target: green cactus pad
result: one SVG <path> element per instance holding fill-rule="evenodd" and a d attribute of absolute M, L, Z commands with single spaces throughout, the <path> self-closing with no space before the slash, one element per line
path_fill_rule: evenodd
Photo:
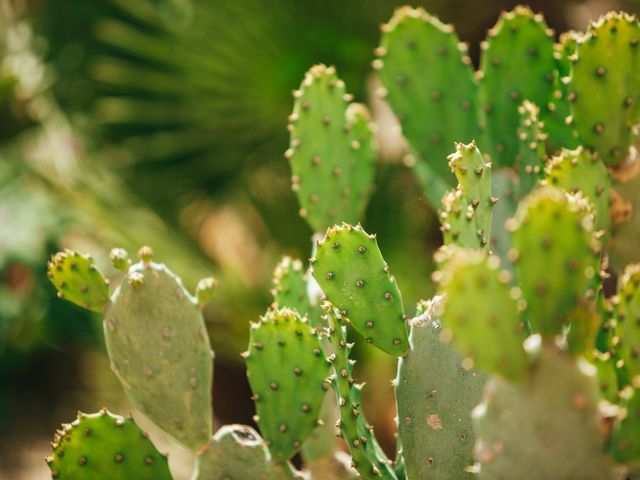
<path fill-rule="evenodd" d="M 409 479 L 459 480 L 476 478 L 468 469 L 473 463 L 473 448 L 475 440 L 471 418 L 471 411 L 481 400 L 486 376 L 474 370 L 467 370 L 462 367 L 462 358 L 453 345 L 441 340 L 442 326 L 440 316 L 443 298 L 436 295 L 431 301 L 419 303 L 417 315 L 412 321 L 410 340 L 411 349 L 407 355 L 399 360 L 398 373 L 395 383 L 400 441 L 402 445 L 407 475 Z"/>
<path fill-rule="evenodd" d="M 95 414 L 87 414 L 79 413 L 77 420 L 70 424 L 65 424 L 58 430 L 52 445 L 52 455 L 46 459 L 53 479 L 68 480 L 102 480 L 107 478 L 111 480 L 171 480 L 166 455 L 160 454 L 132 419 L 115 415 L 105 410 Z"/>
<path fill-rule="evenodd" d="M 440 290 L 446 297 L 444 311 L 442 318 L 444 327 L 442 335 L 444 341 L 452 341 L 471 363 L 464 362 L 463 366 L 469 368 L 473 365 L 482 371 L 500 374 L 508 378 L 519 378 L 524 374 L 528 361 L 523 346 L 524 338 L 523 327 L 518 317 L 518 292 L 510 287 L 511 274 L 504 270 L 500 270 L 500 260 L 494 256 L 489 257 L 481 250 L 451 249 L 443 270 L 437 273 L 435 278 L 440 284 Z M 491 348 L 484 347 L 491 344 Z"/>
<path fill-rule="evenodd" d="M 568 314 L 577 306 L 580 299 L 585 295 L 597 272 L 599 259 L 595 252 L 596 246 L 589 203 L 582 198 L 568 196 L 564 191 L 549 186 L 534 191 L 520 203 L 515 216 L 507 225 L 512 234 L 513 250 L 508 254 L 515 265 L 526 306 L 525 316 L 535 330 L 548 337 L 560 334 L 569 320 Z"/>
<path fill-rule="evenodd" d="M 380 47 L 375 51 L 378 57 L 372 65 L 379 71 L 387 99 L 402 125 L 403 132 L 419 155 L 419 162 L 426 162 L 436 174 L 445 179 L 452 179 L 445 161 L 454 141 L 469 142 L 478 136 L 476 109 L 477 87 L 473 74 L 473 69 L 466 45 L 460 43 L 451 25 L 446 25 L 420 8 L 413 8 L 406 6 L 397 9 L 388 23 L 382 26 L 383 33 Z"/>
<path fill-rule="evenodd" d="M 308 292 L 307 277 L 308 273 L 304 269 L 303 262 L 285 255 L 274 269 L 272 294 L 274 303 L 279 308 L 287 307 L 297 311 L 302 316 L 306 315 L 312 326 L 317 328 L 322 326 L 320 321 L 321 313 L 319 305 L 312 305 L 309 298 Z"/>
<path fill-rule="evenodd" d="M 477 435 L 475 455 L 481 465 L 479 478 L 483 480 L 507 479 L 530 480 L 548 479 L 561 480 L 600 480 L 613 478 L 604 451 L 604 436 L 599 432 L 598 393 L 592 373 L 586 372 L 577 365 L 574 359 L 551 348 L 543 347 L 536 362 L 531 368 L 529 376 L 524 383 L 509 383 L 497 378 L 487 385 L 484 402 L 474 410 L 475 424 Z"/>
<path fill-rule="evenodd" d="M 604 233 L 609 232 L 611 220 L 609 207 L 611 192 L 611 179 L 603 162 L 595 155 L 579 146 L 576 150 L 562 150 L 559 154 L 548 161 L 545 171 L 547 184 L 561 188 L 570 193 L 582 192 L 592 204 L 595 210 L 595 229 Z"/>
<path fill-rule="evenodd" d="M 456 143 L 456 151 L 448 156 L 449 166 L 456 177 L 467 204 L 472 207 L 477 236 L 482 246 L 487 245 L 490 237 L 493 207 L 497 200 L 491 196 L 491 164 L 486 162 L 474 141 L 468 144 Z"/>
<path fill-rule="evenodd" d="M 640 459 L 640 437 L 637 432 L 640 432 L 640 390 L 635 389 L 631 398 L 624 403 L 624 416 L 614 428 L 613 437 L 611 443 L 611 452 L 614 458 L 617 462 L 624 463 L 638 462 Z"/>
<path fill-rule="evenodd" d="M 103 313 L 109 308 L 109 292 L 108 283 L 89 255 L 83 255 L 68 249 L 52 256 L 48 264 L 48 277 L 58 291 L 58 296 L 91 311 Z"/>
<path fill-rule="evenodd" d="M 329 358 L 333 368 L 333 372 L 330 378 L 331 384 L 338 400 L 339 421 L 336 425 L 340 430 L 340 434 L 347 444 L 352 458 L 352 465 L 358 472 L 363 480 L 375 480 L 379 479 L 396 480 L 395 473 L 390 462 L 378 444 L 372 426 L 368 423 L 362 406 L 361 393 L 364 384 L 356 384 L 352 376 L 353 366 L 356 362 L 349 357 L 354 344 L 347 342 L 346 326 L 347 318 L 342 316 L 338 310 L 329 302 L 325 302 L 322 306 L 328 324 L 327 335 L 333 349 L 333 353 Z"/>
<path fill-rule="evenodd" d="M 607 166 L 616 166 L 626 159 L 629 147 L 633 140 L 632 127 L 637 124 L 640 118 L 640 25 L 636 18 L 625 13 L 610 12 L 591 25 L 586 35 L 578 42 L 571 75 L 569 99 L 572 103 L 572 116 L 575 128 L 583 145 L 596 151 Z"/>
<path fill-rule="evenodd" d="M 211 439 L 212 427 L 211 395 L 213 355 L 202 315 L 196 301 L 183 286 L 180 280 L 164 265 L 148 261 L 135 264 L 131 267 L 113 296 L 111 309 L 104 319 L 105 340 L 112 368 L 119 379 L 126 393 L 136 407 L 158 426 L 191 451 L 197 452 Z"/>
<path fill-rule="evenodd" d="M 486 145 L 481 144 L 482 150 L 490 154 L 495 167 L 512 166 L 518 153 L 518 141 L 516 130 L 518 123 L 518 106 L 526 99 L 538 105 L 546 104 L 552 93 L 555 66 L 553 56 L 553 35 L 540 14 L 534 15 L 527 7 L 516 7 L 513 11 L 502 14 L 497 23 L 489 32 L 487 41 L 482 44 L 480 94 L 480 108 L 485 112 L 486 134 Z"/>
<path fill-rule="evenodd" d="M 215 434 L 212 442 L 204 453 L 196 459 L 196 469 L 191 480 L 288 480 L 304 478 L 287 462 L 275 462 L 263 440 L 257 432 L 249 426 L 235 424 L 222 426 Z"/>
<path fill-rule="evenodd" d="M 520 119 L 518 132 L 519 147 L 517 160 L 520 183 L 519 184 L 519 192 L 520 196 L 527 194 L 535 187 L 542 176 L 546 151 L 545 145 L 546 139 L 546 135 L 543 130 L 544 126 L 539 119 L 539 108 L 531 102 L 526 99 L 518 109 Z"/>
<path fill-rule="evenodd" d="M 358 333 L 375 346 L 390 355 L 401 356 L 409 348 L 406 320 L 404 313 L 401 293 L 382 256 L 374 236 L 367 234 L 361 227 L 343 224 L 329 229 L 323 240 L 318 243 L 316 256 L 311 263 L 312 273 L 328 300 L 344 313 Z"/>
<path fill-rule="evenodd" d="M 571 63 L 569 59 L 574 55 L 577 42 L 577 34 L 573 31 L 560 34 L 560 42 L 554 45 L 554 59 L 556 67 L 554 75 L 552 96 L 546 104 L 541 105 L 540 117 L 544 124 L 545 131 L 548 135 L 547 141 L 550 152 L 555 152 L 563 148 L 575 149 L 580 145 L 575 131 L 567 120 L 571 113 L 571 105 L 569 101 L 569 89 L 568 82 L 571 71 Z"/>
<path fill-rule="evenodd" d="M 631 378 L 636 378 L 640 386 L 640 264 L 632 264 L 626 268 L 621 278 L 615 310 L 616 318 L 616 325 L 615 332 L 618 340 L 617 351 L 624 363 L 624 367 Z"/>
<path fill-rule="evenodd" d="M 300 212 L 314 231 L 321 232 L 339 221 L 356 223 L 363 213 L 371 190 L 374 171 L 375 151 L 368 112 L 365 106 L 358 104 L 350 104 L 350 95 L 346 94 L 344 83 L 337 76 L 334 68 L 317 64 L 307 72 L 299 90 L 294 92 L 295 102 L 290 121 L 291 142 L 285 156 L 289 159 L 292 171 L 292 188 L 297 194 L 301 208 Z"/>
<path fill-rule="evenodd" d="M 247 374 L 254 396 L 260 429 L 273 456 L 279 460 L 288 460 L 298 451 L 305 440 L 317 425 L 325 392 L 329 387 L 325 380 L 329 373 L 329 368 L 324 355 L 322 343 L 315 330 L 293 310 L 287 308 L 278 310 L 269 310 L 258 323 L 252 324 L 248 351 L 245 356 L 247 364 Z"/>
<path fill-rule="evenodd" d="M 442 200 L 442 207 L 438 212 L 441 225 L 440 229 L 443 235 L 445 245 L 457 245 L 467 248 L 480 248 L 484 246 L 482 242 L 485 238 L 484 234 L 479 235 L 475 220 L 475 212 L 472 206 L 467 202 L 461 189 L 457 188 L 447 193 Z"/>

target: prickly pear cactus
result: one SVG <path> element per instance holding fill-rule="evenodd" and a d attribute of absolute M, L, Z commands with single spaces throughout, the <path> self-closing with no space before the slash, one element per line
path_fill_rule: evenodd
<path fill-rule="evenodd" d="M 281 308 L 286 307 L 295 310 L 302 316 L 307 316 L 311 325 L 317 328 L 321 327 L 321 310 L 319 305 L 312 304 L 308 292 L 308 278 L 310 274 L 304 270 L 303 262 L 285 255 L 274 269 L 272 294 L 274 305 Z"/>
<path fill-rule="evenodd" d="M 511 479 L 536 480 L 545 478 L 599 480 L 612 478 L 611 468 L 604 452 L 605 439 L 599 430 L 598 393 L 593 371 L 585 370 L 576 360 L 553 348 L 544 347 L 539 353 L 524 382 L 512 383 L 496 378 L 488 385 L 483 403 L 474 410 L 477 431 L 476 456 L 481 465 L 479 479 Z"/>
<path fill-rule="evenodd" d="M 443 321 L 441 317 L 444 298 L 437 296 L 427 302 L 421 302 L 418 306 L 417 316 L 411 320 L 410 349 L 407 355 L 399 360 L 395 389 L 398 413 L 398 426 L 407 478 L 416 480 L 423 479 L 443 480 L 454 479 L 471 479 L 475 477 L 470 468 L 474 464 L 473 451 L 475 440 L 470 411 L 481 401 L 486 375 L 474 369 L 467 369 L 462 366 L 463 358 L 443 334 Z"/>
<path fill-rule="evenodd" d="M 611 222 L 610 211 L 611 179 L 604 164 L 597 156 L 581 147 L 574 150 L 563 150 L 548 161 L 545 170 L 545 183 L 554 186 L 559 187 L 573 194 L 580 192 L 585 195 L 594 207 L 595 221 L 594 229 L 601 231 L 603 235 L 608 234 Z"/>
<path fill-rule="evenodd" d="M 213 279 L 203 279 L 198 288 L 197 299 L 190 295 L 181 282 L 165 265 L 152 262 L 153 251 L 148 247 L 142 247 L 139 254 L 141 261 L 131 266 L 125 251 L 119 248 L 112 251 L 111 257 L 116 267 L 128 271 L 109 300 L 107 283 L 88 256 L 69 251 L 55 255 L 49 265 L 49 275 L 62 297 L 95 310 L 106 311 L 103 323 L 106 345 L 112 368 L 127 395 L 138 409 L 157 425 L 185 447 L 194 452 L 201 450 L 209 442 L 212 432 L 211 389 L 213 357 L 200 307 L 210 296 L 215 286 Z"/>
<path fill-rule="evenodd" d="M 531 102 L 526 99 L 518 109 L 520 119 L 518 133 L 519 146 L 517 160 L 519 179 L 519 194 L 523 195 L 531 191 L 538 183 L 542 176 L 546 151 L 545 143 L 547 136 L 544 132 L 544 125 L 539 119 L 539 108 Z"/>
<path fill-rule="evenodd" d="M 549 29 L 541 15 L 535 15 L 526 7 L 516 7 L 513 11 L 502 14 L 496 25 L 489 31 L 487 40 L 481 45 L 482 49 L 480 68 L 480 107 L 484 113 L 486 132 L 486 141 L 479 146 L 489 153 L 496 167 L 512 166 L 518 153 L 518 138 L 516 132 L 518 121 L 518 107 L 526 99 L 538 105 L 544 105 L 551 97 L 553 89 L 554 68 L 553 49 L 553 32 Z"/>
<path fill-rule="evenodd" d="M 526 302 L 525 316 L 528 322 L 535 330 L 547 335 L 559 334 L 568 321 L 570 312 L 587 292 L 588 288 L 593 282 L 599 268 L 598 246 L 593 231 L 593 219 L 590 205 L 581 198 L 571 197 L 561 190 L 548 187 L 536 190 L 520 203 L 515 218 L 508 223 L 508 229 L 512 231 L 513 247 L 509 257 L 515 264 L 519 283 Z M 548 271 L 547 265 L 554 265 L 553 275 Z"/>
<path fill-rule="evenodd" d="M 327 335 L 333 349 L 333 353 L 328 358 L 333 370 L 330 381 L 337 398 L 340 418 L 337 424 L 340 434 L 347 444 L 352 458 L 352 465 L 364 480 L 384 479 L 389 480 L 396 480 L 395 472 L 391 463 L 382 450 L 377 442 L 373 428 L 367 421 L 362 405 L 361 392 L 364 385 L 356 383 L 352 375 L 355 362 L 349 358 L 353 347 L 352 343 L 347 342 L 346 325 L 348 318 L 343 316 L 331 303 L 325 302 L 322 306 L 328 324 Z"/>
<path fill-rule="evenodd" d="M 52 455 L 46 459 L 53 479 L 84 480 L 95 480 L 108 478 L 115 480 L 172 480 L 166 456 L 158 452 L 150 441 L 131 418 L 125 418 L 103 410 L 95 414 L 78 413 L 78 418 L 70 424 L 65 424 L 58 430 L 52 445 Z"/>
<path fill-rule="evenodd" d="M 623 404 L 624 412 L 619 422 L 614 428 L 611 444 L 611 453 L 616 461 L 622 463 L 637 463 L 640 459 L 640 441 L 637 434 L 640 430 L 640 392 L 636 389 L 630 392 L 631 398 L 625 400 Z"/>
<path fill-rule="evenodd" d="M 53 255 L 48 265 L 48 277 L 58 291 L 58 297 L 72 302 L 89 310 L 102 313 L 109 307 L 109 291 L 108 284 L 90 256 L 80 254 L 70 250 L 66 250 Z"/>
<path fill-rule="evenodd" d="M 518 316 L 518 292 L 511 289 L 510 284 L 512 277 L 508 271 L 501 269 L 499 259 L 480 250 L 460 250 L 453 248 L 448 254 L 444 268 L 434 277 L 440 282 L 440 291 L 445 294 L 446 301 L 442 318 L 444 326 L 444 337 L 452 340 L 459 350 L 468 360 L 462 364 L 469 370 L 473 365 L 480 370 L 499 374 L 511 379 L 522 378 L 529 362 L 522 346 L 525 337 L 522 324 Z"/>
<path fill-rule="evenodd" d="M 456 142 L 456 151 L 448 157 L 450 167 L 458 181 L 458 188 L 462 193 L 468 207 L 467 211 L 471 213 L 479 248 L 487 245 L 490 237 L 493 208 L 497 201 L 491 194 L 491 164 L 486 162 L 473 140 L 472 142 L 466 145 Z"/>
<path fill-rule="evenodd" d="M 367 341 L 390 355 L 399 356 L 405 353 L 409 347 L 406 322 L 401 293 L 382 256 L 374 236 L 367 234 L 361 227 L 344 224 L 330 228 L 323 240 L 318 243 L 316 255 L 311 261 L 312 273 L 328 300 L 346 314 L 353 326 Z"/>
<path fill-rule="evenodd" d="M 214 436 L 211 444 L 203 454 L 198 458 L 192 480 L 245 480 L 249 479 L 262 480 L 288 480 L 305 478 L 287 462 L 278 462 L 274 460 L 260 435 L 251 427 L 243 425 L 227 425 L 220 428 Z"/>
<path fill-rule="evenodd" d="M 363 212 L 370 194 L 374 172 L 375 151 L 368 111 L 364 105 L 351 103 L 351 96 L 346 93 L 344 82 L 338 78 L 334 67 L 315 65 L 307 72 L 299 90 L 294 91 L 295 106 L 289 119 L 291 136 L 290 147 L 285 154 L 290 162 L 292 173 L 292 188 L 296 193 L 301 206 L 300 214 L 316 232 L 323 232 L 332 225 L 340 221 L 356 223 Z"/>
<path fill-rule="evenodd" d="M 245 356 L 247 364 L 247 374 L 254 396 L 260 429 L 274 458 L 283 461 L 290 459 L 300 448 L 303 442 L 317 425 L 324 396 L 329 386 L 325 381 L 329 373 L 329 367 L 324 356 L 323 347 L 318 335 L 305 319 L 301 319 L 296 311 L 288 309 L 271 310 L 258 322 L 252 325 L 249 348 Z"/>
<path fill-rule="evenodd" d="M 467 143 L 478 137 L 478 125 L 476 111 L 477 85 L 473 75 L 473 69 L 466 45 L 461 44 L 452 26 L 444 24 L 421 8 L 413 8 L 406 6 L 397 9 L 388 23 L 382 26 L 382 37 L 380 46 L 375 52 L 378 58 L 373 62 L 374 68 L 378 70 L 384 86 L 383 94 L 400 120 L 403 132 L 419 154 L 418 162 L 425 165 L 437 175 L 444 177 L 451 183 L 452 178 L 447 167 L 446 159 L 454 141 Z M 415 171 L 419 173 L 423 170 L 417 167 Z"/>
<path fill-rule="evenodd" d="M 163 264 L 152 262 L 150 248 L 142 247 L 140 262 L 131 266 L 112 298 L 112 306 L 105 316 L 104 323 L 105 340 L 112 368 L 127 394 L 140 411 L 176 440 L 192 451 L 197 452 L 207 444 L 212 434 L 211 388 L 213 355 L 201 311 L 196 300 L 183 286 L 180 280 Z"/>
<path fill-rule="evenodd" d="M 617 166 L 626 159 L 629 147 L 633 141 L 633 128 L 640 118 L 640 25 L 635 17 L 624 13 L 610 12 L 591 25 L 584 37 L 577 44 L 572 66 L 569 98 L 571 102 L 573 124 L 583 145 L 594 150 L 607 166 Z"/>
<path fill-rule="evenodd" d="M 617 304 L 615 308 L 616 320 L 616 335 L 618 339 L 617 350 L 631 379 L 636 378 L 640 380 L 640 264 L 628 265 L 621 278 L 620 285 L 617 297 Z M 636 388 L 640 388 L 640 381 L 635 381 Z"/>

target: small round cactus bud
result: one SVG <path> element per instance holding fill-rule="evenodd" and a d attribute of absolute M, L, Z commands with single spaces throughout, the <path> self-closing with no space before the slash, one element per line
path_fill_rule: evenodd
<path fill-rule="evenodd" d="M 204 306 L 212 297 L 214 292 L 217 287 L 218 283 L 216 279 L 212 277 L 207 277 L 200 280 L 197 286 L 195 294 L 197 301 L 200 306 Z"/>
<path fill-rule="evenodd" d="M 122 271 L 126 271 L 130 264 L 129 254 L 125 249 L 121 248 L 113 248 L 110 252 L 110 258 L 112 263 L 115 268 Z"/>
<path fill-rule="evenodd" d="M 143 285 L 144 281 L 144 275 L 140 272 L 134 272 L 129 275 L 129 276 L 128 280 L 129 284 L 135 287 L 139 287 Z"/>
<path fill-rule="evenodd" d="M 153 256 L 153 250 L 148 246 L 144 246 L 138 251 L 138 255 L 140 259 L 143 263 L 146 263 L 150 262 Z"/>

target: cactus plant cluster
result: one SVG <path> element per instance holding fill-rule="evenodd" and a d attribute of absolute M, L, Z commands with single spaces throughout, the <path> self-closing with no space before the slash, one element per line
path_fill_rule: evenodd
<path fill-rule="evenodd" d="M 133 266 L 123 250 L 112 251 L 113 264 L 126 273 L 113 293 L 90 257 L 67 251 L 53 256 L 48 273 L 60 296 L 88 309 L 104 312 L 104 332 L 112 369 L 136 408 L 196 456 L 194 480 L 233 479 L 507 479 L 631 479 L 640 462 L 640 265 L 618 266 L 637 255 L 634 183 L 638 178 L 634 147 L 640 67 L 636 60 L 640 23 L 626 14 L 609 13 L 583 33 L 564 34 L 557 45 L 543 18 L 520 6 L 502 16 L 484 44 L 480 71 L 474 73 L 468 55 L 452 29 L 420 9 L 404 7 L 385 25 L 374 65 L 384 84 L 383 92 L 400 120 L 431 202 L 437 202 L 444 244 L 435 254 L 437 295 L 419 303 L 413 315 L 406 310 L 398 283 L 373 236 L 359 224 L 372 186 L 376 148 L 366 106 L 354 104 L 333 67 L 313 66 L 294 95 L 294 109 L 290 119 L 292 185 L 301 205 L 300 213 L 314 231 L 310 264 L 286 257 L 275 269 L 272 307 L 252 326 L 245 358 L 260 431 L 236 424 L 212 432 L 211 389 L 212 357 L 201 311 L 216 283 L 205 278 L 193 297 L 166 266 L 153 262 L 151 249 L 144 247 Z M 164 458 L 138 433 L 132 420 L 103 412 L 84 416 L 59 431 L 49 463 L 54 478 L 97 478 L 96 469 L 109 478 L 170 478 Z M 399 449 L 392 461 L 380 447 L 362 404 L 362 386 L 354 377 L 354 337 L 399 360 L 395 386 Z M 602 283 L 612 275 L 620 275 L 616 294 L 607 295 Z M 351 459 L 346 466 L 333 434 L 343 438 Z M 289 461 L 300 451 L 304 468 L 298 472 Z"/>

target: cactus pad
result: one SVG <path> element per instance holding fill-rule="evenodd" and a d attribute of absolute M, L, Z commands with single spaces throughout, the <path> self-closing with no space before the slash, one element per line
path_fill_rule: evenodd
<path fill-rule="evenodd" d="M 279 460 L 288 460 L 298 451 L 305 440 L 317 425 L 325 392 L 329 387 L 325 380 L 329 373 L 329 367 L 325 358 L 321 341 L 314 329 L 293 310 L 289 309 L 270 310 L 259 322 L 252 324 L 248 351 L 245 356 L 247 364 L 247 374 L 254 396 L 260 429 L 273 456 Z"/>
<path fill-rule="evenodd" d="M 207 449 L 201 456 L 197 457 L 196 470 L 192 476 L 192 480 L 288 480 L 304 478 L 293 469 L 289 462 L 277 462 L 272 459 L 269 451 L 260 435 L 252 427 L 234 424 L 221 427 L 214 436 L 212 442 Z"/>
<path fill-rule="evenodd" d="M 625 402 L 624 407 L 625 412 L 623 417 L 615 427 L 611 444 L 611 451 L 614 458 L 617 462 L 634 463 L 640 460 L 640 437 L 637 435 L 640 430 L 640 390 L 634 389 L 632 397 Z"/>
<path fill-rule="evenodd" d="M 294 92 L 295 104 L 290 120 L 291 142 L 285 156 L 289 159 L 292 171 L 292 188 L 296 192 L 301 206 L 300 215 L 305 218 L 314 231 L 320 232 L 340 221 L 357 222 L 365 208 L 371 189 L 374 172 L 375 153 L 368 111 L 364 105 L 350 104 L 351 98 L 345 91 L 344 83 L 337 76 L 334 68 L 317 64 L 307 72 L 299 90 Z"/>
<path fill-rule="evenodd" d="M 444 178 L 451 178 L 446 162 L 446 158 L 454 141 L 469 142 L 477 137 L 478 130 L 476 112 L 477 86 L 473 76 L 473 69 L 466 45 L 459 42 L 458 38 L 451 25 L 446 25 L 420 8 L 407 7 L 398 8 L 389 22 L 382 27 L 383 34 L 380 47 L 375 51 L 378 57 L 372 65 L 379 70 L 387 99 L 401 123 L 403 132 L 418 153 L 420 162 L 426 162 L 436 174 Z"/>
<path fill-rule="evenodd" d="M 338 400 L 339 414 L 339 420 L 336 425 L 340 430 L 340 434 L 347 444 L 352 458 L 352 465 L 358 472 L 363 480 L 397 480 L 390 462 L 378 444 L 372 426 L 367 422 L 361 402 L 361 392 L 364 385 L 356 383 L 352 376 L 354 361 L 349 358 L 353 345 L 347 342 L 346 327 L 346 318 L 329 302 L 324 302 L 322 308 L 326 315 L 328 325 L 327 334 L 333 348 L 333 354 L 328 358 L 333 367 L 333 372 L 330 378 L 331 384 Z"/>
<path fill-rule="evenodd" d="M 519 147 L 517 160 L 520 181 L 519 188 L 519 193 L 521 196 L 531 191 L 537 184 L 542 175 L 546 150 L 545 145 L 546 139 L 546 135 L 543 130 L 544 125 L 539 119 L 539 108 L 531 102 L 526 99 L 518 109 L 520 119 L 518 132 Z"/>
<path fill-rule="evenodd" d="M 91 311 L 103 313 L 109 307 L 109 292 L 108 283 L 89 255 L 83 255 L 71 250 L 66 250 L 52 256 L 48 264 L 48 277 L 58 291 L 58 297 L 63 298 Z"/>
<path fill-rule="evenodd" d="M 598 393 L 593 376 L 579 368 L 574 359 L 551 348 L 543 347 L 535 364 L 531 366 L 530 374 L 524 383 L 509 383 L 497 378 L 488 384 L 483 403 L 474 410 L 477 432 L 475 455 L 481 466 L 479 479 L 508 479 L 531 480 L 546 479 L 569 480 L 573 479 L 598 480 L 612 478 L 607 459 L 604 454 L 604 437 L 598 429 Z"/>
<path fill-rule="evenodd" d="M 640 264 L 632 264 L 626 268 L 621 278 L 616 307 L 616 332 L 619 342 L 617 346 L 617 351 L 624 362 L 625 368 L 630 377 L 638 379 L 636 383 L 640 386 Z"/>
<path fill-rule="evenodd" d="M 611 191 L 611 179 L 603 162 L 595 155 L 579 146 L 576 150 L 562 150 L 560 154 L 549 160 L 545 169 L 546 177 L 546 183 L 563 189 L 570 193 L 574 194 L 579 191 L 583 193 L 595 208 L 595 228 L 599 231 L 608 232 L 610 225 L 610 212 L 609 208 Z"/>
<path fill-rule="evenodd" d="M 480 107 L 485 113 L 487 145 L 481 144 L 483 151 L 488 152 L 496 167 L 512 166 L 518 153 L 518 140 L 515 127 L 518 123 L 518 108 L 525 98 L 538 105 L 546 104 L 552 93 L 555 66 L 553 56 L 553 35 L 540 14 L 534 15 L 527 7 L 517 7 L 513 11 L 502 14 L 496 25 L 489 31 L 487 41 L 482 44 L 480 94 Z"/>
<path fill-rule="evenodd" d="M 95 414 L 87 414 L 79 413 L 77 420 L 70 424 L 65 424 L 58 430 L 52 446 L 53 454 L 47 460 L 53 479 L 70 480 L 101 480 L 107 478 L 111 480 L 172 480 L 166 456 L 159 453 L 145 434 L 132 419 L 119 416 L 103 410 Z"/>
<path fill-rule="evenodd" d="M 312 273 L 328 300 L 348 317 L 354 327 L 366 340 L 389 355 L 400 356 L 408 349 L 408 334 L 401 293 L 382 256 L 374 236 L 367 234 L 361 227 L 344 224 L 330 228 L 317 247 L 316 257 L 312 261 Z"/>
<path fill-rule="evenodd" d="M 563 148 L 574 149 L 580 145 L 575 131 L 567 120 L 571 113 L 571 105 L 569 99 L 569 78 L 571 71 L 571 63 L 570 59 L 574 55 L 577 42 L 578 34 L 572 30 L 561 34 L 559 43 L 554 45 L 554 59 L 556 67 L 553 83 L 553 94 L 546 104 L 541 104 L 540 118 L 544 123 L 545 131 L 548 135 L 549 152 L 555 152 Z"/>
<path fill-rule="evenodd" d="M 454 346 L 441 340 L 442 326 L 440 316 L 443 298 L 436 295 L 431 301 L 419 303 L 417 315 L 412 321 L 410 340 L 411 349 L 407 355 L 399 360 L 398 373 L 395 384 L 398 413 L 398 425 L 408 479 L 457 480 L 476 478 L 467 468 L 473 464 L 473 448 L 475 440 L 471 418 L 471 411 L 481 400 L 486 376 L 474 370 L 465 370 L 461 365 L 463 360 Z"/>
<path fill-rule="evenodd" d="M 317 328 L 321 326 L 321 311 L 319 305 L 312 305 L 308 293 L 307 272 L 305 272 L 302 261 L 286 256 L 284 256 L 274 269 L 272 294 L 274 304 L 280 308 L 286 307 L 297 311 L 302 316 L 306 315 L 312 326 Z"/>
<path fill-rule="evenodd" d="M 213 355 L 202 315 L 196 301 L 183 286 L 181 282 L 165 265 L 147 261 L 143 261 L 132 266 L 113 296 L 111 309 L 104 319 L 105 340 L 112 367 L 128 396 L 140 411 L 180 443 L 192 451 L 197 452 L 211 439 L 212 429 L 211 393 Z"/>
<path fill-rule="evenodd" d="M 442 271 L 438 272 L 436 276 L 440 283 L 440 290 L 446 297 L 444 311 L 442 317 L 444 328 L 442 336 L 444 341 L 453 341 L 466 358 L 472 360 L 471 364 L 462 363 L 468 369 L 473 365 L 482 371 L 500 374 L 508 378 L 520 378 L 524 373 L 528 361 L 522 344 L 525 338 L 517 310 L 518 292 L 511 289 L 509 283 L 511 276 L 506 270 L 500 270 L 500 260 L 494 256 L 488 257 L 483 251 L 452 249 Z"/>
<path fill-rule="evenodd" d="M 635 17 L 624 13 L 610 12 L 602 17 L 590 27 L 583 39 L 577 44 L 571 78 L 569 98 L 572 103 L 572 115 L 575 128 L 583 145 L 594 150 L 608 166 L 618 165 L 625 160 L 633 137 L 632 128 L 639 122 L 640 114 L 640 24 Z"/>
<path fill-rule="evenodd" d="M 589 204 L 583 198 L 571 197 L 559 189 L 545 187 L 534 191 L 520 203 L 514 219 L 509 222 L 508 229 L 512 231 L 513 249 L 510 253 L 510 259 L 515 262 L 520 286 L 527 305 L 525 314 L 529 323 L 544 336 L 558 335 L 568 321 L 568 315 L 576 306 L 597 273 L 598 258 L 594 251 L 596 247 Z M 553 265 L 553 271 L 548 270 Z"/>
<path fill-rule="evenodd" d="M 455 175 L 459 183 L 458 187 L 463 194 L 467 204 L 472 207 L 477 236 L 482 246 L 487 245 L 490 236 L 493 207 L 497 200 L 491 196 L 491 164 L 486 162 L 474 141 L 468 144 L 456 143 L 456 151 L 448 157 L 449 166 Z"/>
<path fill-rule="evenodd" d="M 444 243 L 447 245 L 457 245 L 467 248 L 479 248 L 483 246 L 484 235 L 479 235 L 474 217 L 475 213 L 472 206 L 467 203 L 467 202 L 461 189 L 457 188 L 448 192 L 442 199 L 442 207 L 438 212 L 441 225 L 440 229 L 443 233 Z"/>

